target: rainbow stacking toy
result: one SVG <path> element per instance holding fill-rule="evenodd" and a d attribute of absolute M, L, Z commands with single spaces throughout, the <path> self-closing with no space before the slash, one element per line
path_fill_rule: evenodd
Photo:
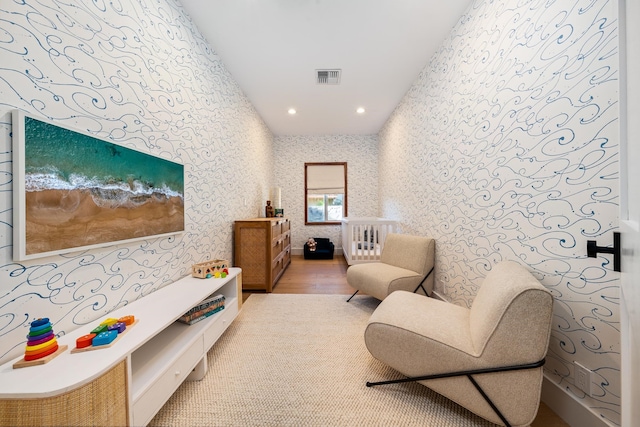
<path fill-rule="evenodd" d="M 48 318 L 40 318 L 31 323 L 30 331 L 27 337 L 28 340 L 25 352 L 24 361 L 30 361 L 40 359 L 54 353 L 58 350 L 58 344 L 50 322 Z"/>

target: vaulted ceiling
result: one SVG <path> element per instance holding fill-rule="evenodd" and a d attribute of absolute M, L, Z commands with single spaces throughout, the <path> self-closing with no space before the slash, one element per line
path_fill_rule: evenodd
<path fill-rule="evenodd" d="M 376 134 L 470 4 L 470 0 L 180 0 L 186 10 L 268 126 L 275 135 Z M 340 84 L 317 84 L 318 69 L 340 69 Z M 296 110 L 295 116 L 287 113 L 292 107 Z M 360 114 L 355 111 L 361 106 L 366 111 Z"/>

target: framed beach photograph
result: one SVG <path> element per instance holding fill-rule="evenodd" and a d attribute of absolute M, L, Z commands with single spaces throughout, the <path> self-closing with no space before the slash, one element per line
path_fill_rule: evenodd
<path fill-rule="evenodd" d="M 176 234 L 184 231 L 184 166 L 180 164 L 74 130 L 56 125 L 46 120 L 13 110 L 13 248 L 14 260 L 19 261 L 148 238 Z"/>

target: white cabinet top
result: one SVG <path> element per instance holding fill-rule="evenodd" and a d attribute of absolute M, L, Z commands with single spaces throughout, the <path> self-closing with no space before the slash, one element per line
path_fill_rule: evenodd
<path fill-rule="evenodd" d="M 230 268 L 227 278 L 198 279 L 188 276 L 181 279 L 108 314 L 85 326 L 81 327 L 57 340 L 60 345 L 68 344 L 68 349 L 57 357 L 45 364 L 13 369 L 13 364 L 23 358 L 21 357 L 0 366 L 0 398 L 38 398 L 54 396 L 77 388 L 99 377 L 125 358 L 149 340 L 173 323 L 190 308 L 207 297 L 214 294 L 224 285 L 235 280 L 236 276 L 241 272 L 241 268 Z M 106 318 L 118 318 L 127 315 L 134 315 L 137 321 L 112 347 L 70 354 L 75 347 L 76 339 L 87 334 Z M 235 285 L 234 290 L 227 297 L 227 305 L 232 303 L 229 299 L 238 297 Z"/>

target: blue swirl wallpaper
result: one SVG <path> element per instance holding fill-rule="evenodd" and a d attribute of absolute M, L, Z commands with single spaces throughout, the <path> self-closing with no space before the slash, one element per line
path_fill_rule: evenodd
<path fill-rule="evenodd" d="M 381 216 L 399 221 L 402 232 L 433 236 L 437 240 L 436 293 L 454 303 L 469 307 L 482 280 L 495 264 L 508 258 L 527 266 L 555 296 L 553 331 L 544 375 L 608 424 L 620 425 L 619 273 L 613 272 L 611 257 L 586 258 L 586 240 L 597 240 L 599 245 L 611 245 L 618 222 L 618 88 L 619 68 L 617 3 L 610 0 L 475 0 L 423 70 L 378 135 L 364 136 L 274 137 L 177 0 L 26 0 L 0 3 L 0 363 L 22 354 L 30 321 L 49 316 L 60 336 L 188 274 L 191 264 L 207 259 L 231 257 L 233 220 L 261 215 L 272 184 L 280 186 L 286 215 L 302 213 L 302 177 L 304 161 L 349 161 L 350 216 Z M 15 109 L 185 165 L 185 232 L 177 235 L 17 263 L 12 260 L 12 188 L 11 111 Z M 577 361 L 594 371 L 593 398 L 576 388 L 572 362 Z M 294 249 L 300 249 L 310 230 L 292 216 Z M 339 240 L 339 227 L 319 230 Z"/>
<path fill-rule="evenodd" d="M 437 240 L 436 291 L 444 298 L 459 305 L 471 306 L 476 290 L 491 267 L 503 260 L 515 260 L 529 268 L 555 296 L 553 330 L 545 371 L 547 378 L 612 426 L 620 423 L 619 273 L 614 272 L 610 255 L 587 259 L 586 240 L 597 240 L 600 245 L 611 246 L 618 223 L 618 175 L 619 163 L 618 124 L 618 27 L 616 2 L 604 0 L 577 1 L 477 1 L 473 3 L 417 79 L 379 134 L 380 216 L 398 220 L 404 232 L 433 236 Z M 575 386 L 573 371 L 574 360 L 594 371 L 595 394 L 591 398 Z"/>
<path fill-rule="evenodd" d="M 84 0 L 74 1 L 30 0 L 0 2 L 0 253 L 0 362 L 5 362 L 23 353 L 30 322 L 39 317 L 49 317 L 58 336 L 89 323 L 109 312 L 189 274 L 191 264 L 214 258 L 231 258 L 233 220 L 256 216 L 266 200 L 272 175 L 271 168 L 273 135 L 177 1 L 168 0 Z M 166 238 L 158 238 L 18 263 L 12 260 L 12 190 L 11 111 L 15 109 L 100 137 L 184 165 L 185 232 Z"/>
<path fill-rule="evenodd" d="M 334 225 L 319 225 L 305 226 L 304 221 L 304 166 L 305 162 L 347 162 L 348 204 L 348 217 L 376 217 L 378 205 L 378 139 L 376 135 L 337 135 L 299 136 L 275 136 L 274 141 L 274 168 L 275 172 L 274 185 L 282 189 L 282 202 L 286 216 L 292 218 L 291 227 L 292 253 L 301 255 L 304 245 L 309 237 L 328 237 L 338 248 L 342 247 L 341 227 Z"/>

